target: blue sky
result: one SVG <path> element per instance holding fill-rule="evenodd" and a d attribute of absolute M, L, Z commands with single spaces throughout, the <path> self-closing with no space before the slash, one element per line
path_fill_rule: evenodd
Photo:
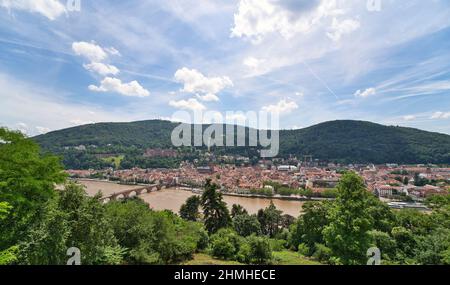
<path fill-rule="evenodd" d="M 176 120 L 176 112 L 181 110 L 226 111 L 255 111 L 266 110 L 279 112 L 281 128 L 300 128 L 326 121 L 340 119 L 366 120 L 383 124 L 406 126 L 450 134 L 450 6 L 448 0 L 419 1 L 381 0 L 380 5 L 368 6 L 365 0 L 295 0 L 135 1 L 93 1 L 81 0 L 81 11 L 73 11 L 64 0 L 0 0 L 0 125 L 22 130 L 32 135 L 87 123 L 110 121 L 129 121 L 159 118 Z"/>

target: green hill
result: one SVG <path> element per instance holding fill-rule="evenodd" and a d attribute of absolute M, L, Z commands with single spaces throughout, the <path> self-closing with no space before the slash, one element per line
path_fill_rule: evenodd
<path fill-rule="evenodd" d="M 311 155 L 315 158 L 322 160 L 351 163 L 450 163 L 450 135 L 428 132 L 416 129 L 400 127 L 387 126 L 361 121 L 333 121 L 298 130 L 284 130 L 280 132 L 280 157 Z M 73 165 L 70 161 L 76 159 L 83 165 L 84 156 L 90 154 L 108 153 L 115 154 L 126 154 L 125 163 L 130 156 L 136 156 L 140 161 L 145 148 L 173 148 L 170 140 L 171 132 L 179 124 L 166 121 L 152 120 L 127 123 L 101 123 L 81 126 L 53 132 L 33 138 L 46 150 L 64 155 L 66 163 Z M 214 152 L 222 154 L 240 154 L 252 157 L 257 155 L 257 149 L 248 147 L 214 148 Z M 69 151 L 68 148 L 80 145 L 88 146 L 88 151 Z"/>
<path fill-rule="evenodd" d="M 57 150 L 62 147 L 68 146 L 91 145 L 101 146 L 114 145 L 128 146 L 147 147 L 171 147 L 170 137 L 172 130 L 179 124 L 166 121 L 154 120 L 148 121 L 144 121 L 125 123 L 104 123 L 92 124 L 74 127 L 48 133 L 34 138 L 42 147 L 48 150 Z"/>
<path fill-rule="evenodd" d="M 300 130 L 284 131 L 280 134 L 280 146 L 281 154 L 285 156 L 291 154 L 299 155 L 310 154 L 317 158 L 321 159 L 360 163 L 370 162 L 375 163 L 450 163 L 450 135 L 428 132 L 411 128 L 387 126 L 361 121 L 331 121 Z"/>

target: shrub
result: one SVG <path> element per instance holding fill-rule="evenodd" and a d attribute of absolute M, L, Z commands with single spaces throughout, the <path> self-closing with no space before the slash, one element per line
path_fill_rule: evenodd
<path fill-rule="evenodd" d="M 245 242 L 242 245 L 241 243 L 240 249 L 236 257 L 237 261 L 242 262 L 240 263 L 250 264 L 251 262 L 251 248 L 249 243 Z"/>
<path fill-rule="evenodd" d="M 221 229 L 215 234 L 211 236 L 211 252 L 213 256 L 220 258 L 229 260 L 234 259 L 240 248 L 241 239 L 236 232 L 231 229 Z"/>
<path fill-rule="evenodd" d="M 322 244 L 317 244 L 316 242 L 315 247 L 315 251 L 313 255 L 314 258 L 321 262 L 325 263 L 329 263 L 331 258 L 332 253 L 331 249 Z"/>
<path fill-rule="evenodd" d="M 271 239 L 269 240 L 272 250 L 275 251 L 281 251 L 285 249 L 286 244 L 286 240 L 280 239 Z"/>
<path fill-rule="evenodd" d="M 250 250 L 250 255 L 248 258 L 252 264 L 267 264 L 272 258 L 272 251 L 270 243 L 268 238 L 264 237 L 258 237 L 254 235 L 251 236 L 247 238 L 247 243 L 249 244 Z"/>
<path fill-rule="evenodd" d="M 242 214 L 234 217 L 233 222 L 233 226 L 235 231 L 240 235 L 244 237 L 254 234 L 258 235 L 261 234 L 261 227 L 260 223 L 255 215 Z"/>
<path fill-rule="evenodd" d="M 310 251 L 310 249 L 306 244 L 302 243 L 301 244 L 300 243 L 298 247 L 298 251 L 301 255 L 305 256 L 308 256 Z"/>

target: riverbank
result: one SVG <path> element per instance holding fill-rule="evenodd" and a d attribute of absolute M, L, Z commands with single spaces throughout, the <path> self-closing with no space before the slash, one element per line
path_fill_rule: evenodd
<path fill-rule="evenodd" d="M 250 214 L 256 214 L 259 210 L 268 207 L 272 201 L 275 206 L 286 214 L 296 217 L 300 215 L 304 201 L 299 201 L 262 197 L 245 197 L 241 195 L 224 195 L 224 200 L 227 204 L 227 205 L 230 210 L 233 204 L 238 204 L 245 208 Z M 149 204 L 152 209 L 157 210 L 170 210 L 176 213 L 189 197 L 196 195 L 200 195 L 202 193 L 195 193 L 191 191 L 174 188 L 169 188 L 154 192 L 142 194 L 139 197 Z M 124 185 L 109 181 L 79 179 L 77 182 L 85 186 L 88 195 L 92 196 L 100 192 L 105 196 L 122 191 L 143 187 L 140 185 Z"/>

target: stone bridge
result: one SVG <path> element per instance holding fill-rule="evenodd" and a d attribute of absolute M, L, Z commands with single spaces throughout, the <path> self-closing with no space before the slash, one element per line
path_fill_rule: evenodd
<path fill-rule="evenodd" d="M 171 185 L 159 184 L 154 184 L 150 185 L 147 185 L 140 188 L 131 189 L 129 190 L 125 190 L 104 196 L 100 199 L 101 201 L 106 202 L 107 202 L 115 200 L 124 199 L 128 198 L 132 196 L 139 196 L 146 193 L 150 193 L 152 192 L 159 191 L 162 189 L 168 188 Z"/>

